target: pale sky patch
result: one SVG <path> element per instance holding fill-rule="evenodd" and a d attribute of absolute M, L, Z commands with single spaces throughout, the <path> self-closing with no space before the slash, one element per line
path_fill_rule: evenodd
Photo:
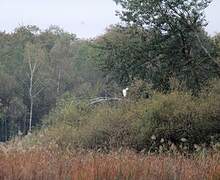
<path fill-rule="evenodd" d="M 120 22 L 119 18 L 115 16 L 115 10 L 120 8 L 111 0 L 1 0 L 0 13 L 0 31 L 13 31 L 17 27 L 21 25 L 36 25 L 42 29 L 46 29 L 51 25 L 58 25 L 66 31 L 74 33 L 79 37 L 84 38 L 91 38 L 99 35 L 104 33 L 106 28 L 110 25 Z M 207 19 L 209 23 L 207 29 L 210 34 L 214 34 L 216 32 L 220 32 L 220 18 L 218 18 L 220 9 L 220 0 L 214 0 L 210 7 L 207 10 Z"/>

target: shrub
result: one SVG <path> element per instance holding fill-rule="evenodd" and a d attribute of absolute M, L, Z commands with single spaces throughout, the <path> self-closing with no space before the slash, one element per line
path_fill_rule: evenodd
<path fill-rule="evenodd" d="M 145 102 L 140 103 L 136 103 L 127 101 L 124 102 L 120 103 L 116 106 L 102 105 L 97 107 L 90 113 L 88 117 L 88 121 L 79 131 L 79 141 L 83 147 L 88 148 L 110 148 L 129 147 L 133 147 L 135 143 L 136 138 L 135 137 L 137 133 L 136 124 L 137 120 L 142 118 L 145 110 Z"/>
<path fill-rule="evenodd" d="M 137 124 L 140 133 L 138 134 L 137 139 L 139 147 L 141 148 L 152 143 L 160 144 L 162 137 L 166 142 L 170 141 L 175 144 L 179 144 L 183 143 L 188 146 L 192 148 L 194 144 L 206 143 L 210 142 L 210 137 L 215 134 L 220 132 L 220 114 L 219 110 L 220 104 L 210 97 L 205 99 L 192 97 L 190 94 L 179 92 L 173 92 L 166 95 L 161 94 L 157 95 L 151 100 L 147 106 L 147 110 L 143 119 L 140 120 Z M 151 138 L 153 135 L 157 138 L 152 141 Z"/>

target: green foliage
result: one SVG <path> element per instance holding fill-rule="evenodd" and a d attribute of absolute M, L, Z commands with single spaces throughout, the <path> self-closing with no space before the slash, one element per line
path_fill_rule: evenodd
<path fill-rule="evenodd" d="M 83 102 L 78 100 L 73 96 L 68 93 L 65 93 L 60 100 L 56 105 L 56 108 L 49 113 L 48 117 L 46 117 L 43 121 L 45 126 L 51 125 L 55 125 L 60 123 L 61 122 L 65 123 L 75 128 L 79 127 L 80 125 L 83 121 L 83 115 L 89 110 L 87 106 L 86 108 L 86 102 Z"/>
<path fill-rule="evenodd" d="M 161 0 L 120 0 L 116 2 L 122 5 L 122 10 L 120 14 L 121 19 L 126 23 L 126 27 L 113 27 L 104 35 L 97 39 L 98 55 L 99 65 L 102 70 L 121 85 L 126 86 L 130 84 L 135 78 L 144 80 L 152 83 L 154 88 L 164 91 L 170 90 L 169 78 L 173 77 L 181 81 L 185 82 L 187 88 L 197 94 L 201 89 L 205 82 L 214 77 L 219 77 L 220 73 L 220 66 L 216 59 L 216 53 L 215 46 L 210 38 L 204 30 L 206 23 L 204 13 L 205 8 L 209 5 L 210 0 L 201 0 L 197 1 L 189 0 L 185 1 Z"/>
<path fill-rule="evenodd" d="M 9 102 L 11 98 L 15 95 L 17 87 L 18 86 L 16 81 L 14 77 L 4 72 L 2 71 L 4 70 L 0 70 L 0 98 L 2 102 L 0 103 L 5 103 Z"/>
<path fill-rule="evenodd" d="M 44 136 L 41 141 L 38 137 L 38 141 L 39 141 L 45 145 L 50 141 L 55 141 L 54 143 L 58 145 L 61 148 L 69 147 L 74 148 L 98 149 L 99 148 L 115 148 L 123 146 L 130 147 L 134 145 L 134 140 L 136 131 L 134 122 L 143 115 L 144 107 L 144 102 L 140 104 L 133 103 L 127 102 L 120 103 L 116 106 L 112 106 L 107 104 L 94 107 L 87 106 L 76 104 L 66 102 L 62 107 L 58 109 L 48 117 L 49 121 L 51 122 L 46 131 L 42 130 L 39 134 L 43 132 Z"/>
<path fill-rule="evenodd" d="M 159 95 L 152 99 L 151 103 L 148 104 L 148 107 L 143 120 L 141 120 L 139 125 L 140 131 L 139 146 L 143 147 L 147 140 L 149 140 L 152 135 L 155 135 L 157 144 L 162 138 L 166 140 L 166 142 L 170 141 L 176 144 L 180 144 L 182 138 L 187 139 L 187 143 L 192 149 L 193 144 L 197 144 L 208 143 L 211 141 L 211 136 L 219 132 L 220 125 L 219 122 L 220 115 L 218 109 L 220 104 L 211 97 L 203 99 L 204 98 L 194 99 L 191 95 L 179 92 L 172 92 L 171 94 L 165 95 Z"/>
<path fill-rule="evenodd" d="M 148 36 L 149 33 L 144 32 L 143 29 L 138 29 L 134 27 L 127 28 L 123 28 L 116 26 L 115 28 L 114 26 L 109 29 L 107 33 L 101 37 L 97 38 L 93 45 L 95 48 L 96 54 L 95 58 L 97 64 L 106 75 L 108 75 L 110 80 L 116 81 L 119 85 L 126 86 L 130 84 L 135 78 L 140 79 L 146 79 L 150 76 L 151 70 L 149 70 L 151 65 L 147 61 L 152 57 L 148 55 L 148 50 L 150 47 L 148 41 L 148 37 L 151 38 L 150 35 Z"/>
<path fill-rule="evenodd" d="M 79 137 L 79 145 L 85 148 L 111 148 L 130 147 L 135 146 L 135 137 L 137 130 L 135 127 L 135 121 L 142 117 L 144 110 L 144 103 L 139 103 L 123 102 L 113 107 L 108 105 L 98 106 L 89 114 L 87 123 L 80 129 L 78 139 Z"/>

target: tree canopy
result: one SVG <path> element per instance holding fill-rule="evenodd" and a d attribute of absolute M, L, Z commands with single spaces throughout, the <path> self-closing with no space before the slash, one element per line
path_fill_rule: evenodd
<path fill-rule="evenodd" d="M 120 0 L 116 3 L 120 3 L 123 9 L 119 15 L 126 24 L 121 27 L 112 28 L 107 34 L 100 38 L 103 40 L 98 42 L 104 55 L 103 61 L 104 69 L 108 69 L 110 74 L 116 71 L 119 76 L 119 80 L 123 84 L 127 82 L 135 77 L 144 79 L 144 80 L 153 82 L 154 86 L 159 89 L 165 90 L 169 89 L 169 78 L 174 77 L 186 83 L 187 87 L 196 93 L 207 80 L 220 75 L 220 68 L 219 64 L 216 60 L 215 46 L 210 39 L 204 29 L 206 22 L 204 13 L 204 9 L 209 5 L 210 1 L 194 1 L 190 0 L 186 1 L 181 0 L 177 1 L 170 0 L 166 1 L 154 0 Z M 147 76 L 148 71 L 151 77 Z M 113 61 L 108 60 L 114 58 Z"/>

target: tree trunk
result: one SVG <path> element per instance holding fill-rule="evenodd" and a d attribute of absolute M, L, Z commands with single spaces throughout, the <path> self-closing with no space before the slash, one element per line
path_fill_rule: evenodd
<path fill-rule="evenodd" d="M 57 88 L 57 95 L 61 94 L 60 93 L 60 84 L 61 74 L 60 69 L 58 75 Z"/>
<path fill-rule="evenodd" d="M 30 85 L 29 90 L 30 104 L 30 109 L 29 124 L 29 132 L 31 132 L 32 128 L 32 123 L 33 109 L 33 97 L 32 93 L 33 85 L 33 73 L 31 73 L 30 76 Z"/>

